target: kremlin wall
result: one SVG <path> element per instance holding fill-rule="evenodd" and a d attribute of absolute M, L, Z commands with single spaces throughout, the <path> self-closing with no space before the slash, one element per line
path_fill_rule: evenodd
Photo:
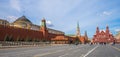
<path fill-rule="evenodd" d="M 15 21 L 13 23 L 9 23 L 8 21 L 1 19 L 0 20 L 0 41 L 17 41 L 26 42 L 24 41 L 33 42 L 48 42 L 54 44 L 65 44 L 74 43 L 78 40 L 75 39 L 78 39 L 79 41 L 79 43 L 83 43 L 84 44 L 88 42 L 87 32 L 86 34 L 85 32 L 85 36 L 78 35 L 79 33 L 80 35 L 79 26 L 77 26 L 77 35 L 74 36 L 66 36 L 64 32 L 57 30 L 49 28 L 46 26 L 46 21 L 44 17 L 41 21 L 41 25 L 40 26 L 38 25 L 32 24 L 32 22 L 24 16 L 22 16 L 20 17 Z"/>

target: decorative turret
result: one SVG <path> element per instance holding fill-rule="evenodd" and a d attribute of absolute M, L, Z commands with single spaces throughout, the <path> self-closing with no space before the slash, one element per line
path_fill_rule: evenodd
<path fill-rule="evenodd" d="M 106 33 L 109 34 L 109 28 L 107 24 L 106 29 Z"/>
<path fill-rule="evenodd" d="M 46 26 L 46 21 L 44 17 L 41 22 L 41 29 L 47 30 L 45 29 L 47 29 Z"/>
<path fill-rule="evenodd" d="M 96 30 L 96 34 L 99 34 L 99 27 L 97 27 Z"/>
<path fill-rule="evenodd" d="M 88 40 L 87 32 L 86 30 L 84 36 L 85 34 L 85 40 Z"/>

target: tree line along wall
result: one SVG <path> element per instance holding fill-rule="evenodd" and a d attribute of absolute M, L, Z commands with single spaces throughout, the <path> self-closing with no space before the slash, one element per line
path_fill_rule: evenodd
<path fill-rule="evenodd" d="M 43 33 L 41 31 L 37 31 L 28 29 L 19 28 L 10 26 L 0 25 L 0 41 L 41 41 L 43 38 Z"/>

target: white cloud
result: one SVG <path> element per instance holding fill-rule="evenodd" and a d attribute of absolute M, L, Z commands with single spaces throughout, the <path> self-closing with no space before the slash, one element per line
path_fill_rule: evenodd
<path fill-rule="evenodd" d="M 103 14 L 104 15 L 111 15 L 113 13 L 111 12 L 104 11 Z"/>
<path fill-rule="evenodd" d="M 18 0 L 10 0 L 10 3 L 11 7 L 20 12 L 21 10 L 20 1 Z"/>
<path fill-rule="evenodd" d="M 15 21 L 18 17 L 14 16 L 8 16 L 6 17 L 7 21 L 11 22 Z"/>
<path fill-rule="evenodd" d="M 47 24 L 52 24 L 51 21 L 46 21 Z"/>
<path fill-rule="evenodd" d="M 53 25 L 51 21 L 47 20 L 46 23 L 48 27 L 53 27 Z"/>
<path fill-rule="evenodd" d="M 120 31 L 120 29 L 115 29 L 116 32 Z"/>
<path fill-rule="evenodd" d="M 107 11 L 103 11 L 103 12 L 99 14 L 99 13 L 96 15 L 103 16 L 108 16 L 112 14 L 112 12 Z"/>

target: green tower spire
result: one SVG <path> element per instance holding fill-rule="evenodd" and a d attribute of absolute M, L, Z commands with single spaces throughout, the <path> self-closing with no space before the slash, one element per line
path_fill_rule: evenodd
<path fill-rule="evenodd" d="M 77 29 L 79 29 L 79 22 L 77 22 Z"/>
<path fill-rule="evenodd" d="M 41 26 L 46 28 L 46 23 L 45 18 L 43 18 L 41 24 Z"/>
<path fill-rule="evenodd" d="M 85 33 L 85 38 L 88 39 L 87 32 L 86 30 Z"/>
<path fill-rule="evenodd" d="M 80 33 L 79 22 L 77 22 L 77 27 L 76 36 L 80 36 Z"/>

